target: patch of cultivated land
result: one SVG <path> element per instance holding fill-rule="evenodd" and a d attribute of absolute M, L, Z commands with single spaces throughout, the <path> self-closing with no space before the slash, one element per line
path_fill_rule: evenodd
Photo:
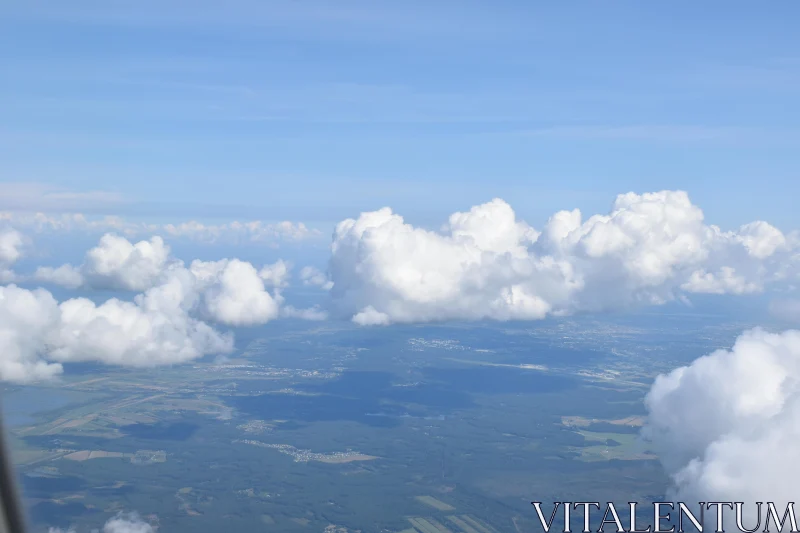
<path fill-rule="evenodd" d="M 64 459 L 76 461 L 83 461 L 91 459 L 104 458 L 132 458 L 134 454 L 128 454 L 117 452 L 113 452 L 98 450 L 81 450 L 63 456 Z"/>
<path fill-rule="evenodd" d="M 416 496 L 415 499 L 429 506 L 441 511 L 454 511 L 456 508 L 431 496 L 427 495 L 422 495 L 420 496 Z"/>
<path fill-rule="evenodd" d="M 645 447 L 636 434 L 620 433 L 593 432 L 582 430 L 577 432 L 592 444 L 575 450 L 581 454 L 580 459 L 586 461 L 599 461 L 615 459 L 624 460 L 645 460 L 656 459 L 656 456 L 646 452 Z"/>
<path fill-rule="evenodd" d="M 561 416 L 562 425 L 569 427 L 587 427 L 594 423 L 606 423 L 623 426 L 639 427 L 643 425 L 644 419 L 642 416 L 632 416 L 620 419 L 610 420 L 612 419 L 591 419 L 578 416 Z"/>

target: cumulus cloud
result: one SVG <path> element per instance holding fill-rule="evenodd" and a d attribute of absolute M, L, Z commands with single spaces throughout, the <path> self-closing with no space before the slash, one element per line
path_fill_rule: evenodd
<path fill-rule="evenodd" d="M 220 261 L 212 262 L 193 261 L 189 270 L 196 280 L 201 293 L 203 312 L 215 321 L 226 325 L 239 326 L 247 326 L 265 323 L 278 317 L 280 304 L 283 300 L 277 292 L 274 297 L 265 288 L 264 280 L 250 263 L 234 259 L 225 259 Z M 274 280 L 276 275 L 270 274 Z M 280 269 L 273 266 L 272 270 Z"/>
<path fill-rule="evenodd" d="M 167 264 L 169 257 L 169 248 L 160 237 L 153 237 L 148 241 L 142 241 L 132 244 L 126 238 L 112 234 L 106 234 L 101 238 L 97 247 L 91 249 L 86 255 L 85 262 L 81 268 L 83 275 L 91 285 L 135 291 L 141 291 L 150 288 L 161 275 Z"/>
<path fill-rule="evenodd" d="M 800 450 L 796 445 L 800 432 L 800 331 L 791 330 L 778 334 L 757 329 L 746 332 L 738 338 L 731 350 L 719 350 L 656 379 L 644 402 L 649 413 L 643 432 L 659 455 L 673 482 L 669 495 L 675 501 L 773 501 L 780 510 L 797 495 L 794 480 L 800 473 Z"/>
<path fill-rule="evenodd" d="M 388 208 L 365 213 L 336 225 L 329 268 L 333 310 L 361 324 L 469 319 L 528 320 L 583 311 L 598 311 L 633 305 L 661 304 L 694 293 L 741 294 L 762 291 L 769 283 L 788 282 L 798 277 L 800 258 L 797 235 L 787 235 L 765 222 L 754 222 L 729 233 L 705 222 L 701 211 L 682 190 L 642 194 L 627 193 L 617 197 L 609 213 L 585 218 L 578 210 L 556 212 L 540 232 L 518 219 L 510 205 L 499 199 L 450 216 L 448 223 L 438 232 L 412 226 Z M 314 279 L 310 270 L 307 279 Z"/>
<path fill-rule="evenodd" d="M 0 231 L 0 283 L 6 283 L 14 280 L 16 276 L 10 268 L 16 261 L 22 257 L 24 241 L 22 234 L 11 228 L 2 228 Z"/>
<path fill-rule="evenodd" d="M 49 283 L 60 286 L 73 289 L 80 287 L 84 284 L 84 277 L 80 269 L 68 264 L 57 267 L 38 267 L 33 275 L 33 279 L 40 282 Z"/>
<path fill-rule="evenodd" d="M 39 267 L 34 275 L 34 279 L 73 288 L 81 286 L 139 291 L 151 290 L 156 287 L 178 283 L 194 296 L 193 303 L 205 317 L 221 324 L 232 326 L 248 326 L 265 323 L 277 317 L 282 299 L 278 290 L 287 286 L 290 264 L 281 260 L 258 271 L 252 264 L 236 259 L 225 259 L 207 262 L 196 260 L 186 269 L 184 263 L 171 256 L 169 248 L 160 237 L 153 237 L 149 240 L 132 243 L 124 237 L 106 233 L 100 240 L 99 245 L 87 252 L 84 263 L 78 268 L 66 264 L 57 268 Z M 271 295 L 266 288 L 271 286 L 275 292 Z"/>
<path fill-rule="evenodd" d="M 189 266 L 170 256 L 168 248 L 159 237 L 133 244 L 123 237 L 106 234 L 97 247 L 91 249 L 80 267 L 39 268 L 35 277 L 68 286 L 100 287 L 140 291 L 131 302 L 114 298 L 98 304 L 86 298 L 74 298 L 59 303 L 46 289 L 28 290 L 12 285 L 0 289 L 0 380 L 26 382 L 50 378 L 63 372 L 62 363 L 88 361 L 139 367 L 181 363 L 209 354 L 225 354 L 233 349 L 233 336 L 219 332 L 206 322 L 230 326 L 251 326 L 263 324 L 280 316 L 283 302 L 279 289 L 286 285 L 290 265 L 282 261 L 258 269 L 250 263 L 236 259 L 213 261 L 193 261 Z M 297 310 L 291 308 L 284 315 L 316 320 L 324 316 L 319 309 Z"/>
<path fill-rule="evenodd" d="M 158 530 L 147 522 L 140 518 L 137 513 L 124 514 L 120 513 L 108 520 L 104 525 L 102 531 L 104 533 L 154 533 Z M 50 527 L 48 533 L 76 533 L 76 529 L 72 528 L 66 530 Z"/>
<path fill-rule="evenodd" d="M 0 231 L 0 263 L 8 265 L 15 263 L 22 255 L 23 238 L 19 232 L 11 228 L 5 228 Z"/>
<path fill-rule="evenodd" d="M 264 266 L 258 273 L 258 276 L 263 280 L 266 285 L 277 289 L 284 288 L 288 285 L 288 279 L 291 268 L 291 264 L 282 260 L 280 260 L 273 264 Z"/>
<path fill-rule="evenodd" d="M 52 283 L 72 288 L 84 285 L 95 288 L 143 291 L 155 285 L 162 277 L 164 272 L 170 263 L 176 263 L 169 256 L 170 249 L 159 236 L 133 244 L 124 237 L 113 234 L 106 234 L 101 237 L 98 245 L 87 252 L 83 263 L 79 268 L 68 264 L 56 268 L 48 267 L 39 267 L 34 275 L 34 280 Z"/>
<path fill-rule="evenodd" d="M 759 284 L 747 280 L 744 276 L 737 274 L 735 268 L 727 266 L 723 266 L 715 273 L 708 272 L 703 269 L 696 270 L 692 273 L 687 281 L 681 285 L 682 290 L 692 293 L 725 294 L 742 294 L 759 292 L 763 289 Z"/>
<path fill-rule="evenodd" d="M 324 290 L 329 290 L 333 287 L 333 283 L 328 278 L 326 274 L 314 267 L 308 266 L 302 268 L 299 274 L 300 279 L 305 286 L 316 286 L 321 288 Z"/>
<path fill-rule="evenodd" d="M 88 361 L 143 367 L 185 362 L 207 354 L 226 353 L 233 349 L 233 337 L 218 332 L 209 325 L 190 316 L 189 311 L 194 304 L 194 294 L 188 282 L 175 277 L 168 282 L 138 295 L 133 302 L 111 299 L 99 305 L 85 298 L 70 299 L 60 303 L 45 289 L 28 290 L 12 285 L 0 288 L 0 380 L 16 382 L 28 382 L 51 378 L 61 373 L 63 362 Z"/>
<path fill-rule="evenodd" d="M 26 382 L 50 378 L 62 372 L 62 366 L 57 363 L 51 363 L 40 356 L 46 349 L 46 336 L 58 322 L 60 314 L 57 303 L 50 293 L 41 289 L 33 291 L 23 289 L 11 285 L 0 287 L 0 377 L 3 381 Z"/>
<path fill-rule="evenodd" d="M 156 530 L 152 525 L 144 521 L 134 512 L 127 516 L 123 515 L 119 515 L 107 521 L 103 528 L 103 533 L 154 533 Z"/>

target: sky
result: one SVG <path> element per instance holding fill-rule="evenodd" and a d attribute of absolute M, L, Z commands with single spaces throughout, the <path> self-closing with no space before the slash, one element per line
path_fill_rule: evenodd
<path fill-rule="evenodd" d="M 556 210 L 578 208 L 588 213 L 607 212 L 618 193 L 685 189 L 713 223 L 729 229 L 762 218 L 784 230 L 795 229 L 798 183 L 800 48 L 795 24 L 800 8 L 794 1 L 762 5 L 726 2 L 616 3 L 511 2 L 265 1 L 58 1 L 5 1 L 0 22 L 0 194 L 0 209 L 122 215 L 151 221 L 256 219 L 302 221 L 329 234 L 336 221 L 387 206 L 422 225 L 439 226 L 449 214 L 500 197 L 513 204 L 517 214 L 538 228 Z"/>

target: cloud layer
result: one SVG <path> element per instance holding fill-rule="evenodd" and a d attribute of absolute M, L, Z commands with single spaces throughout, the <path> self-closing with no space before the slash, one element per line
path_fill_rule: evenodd
<path fill-rule="evenodd" d="M 777 334 L 755 329 L 740 336 L 731 350 L 720 350 L 657 378 L 646 398 L 649 415 L 644 430 L 673 480 L 670 496 L 678 501 L 714 501 L 775 502 L 779 509 L 784 509 L 787 502 L 795 500 L 796 490 L 794 481 L 800 474 L 800 450 L 796 445 L 800 432 L 800 332 L 792 330 Z"/>
<path fill-rule="evenodd" d="M 692 204 L 686 192 L 664 191 L 639 195 L 631 193 L 618 196 L 609 214 L 584 218 L 578 210 L 556 212 L 540 232 L 518 219 L 510 205 L 498 199 L 452 216 L 440 232 L 414 227 L 386 208 L 338 223 L 334 235 L 329 269 L 334 310 L 360 324 L 468 319 L 530 320 L 582 311 L 598 311 L 634 305 L 660 304 L 693 293 L 740 294 L 762 291 L 769 283 L 790 282 L 799 276 L 798 236 L 785 234 L 765 222 L 754 222 L 730 233 L 705 223 L 701 209 Z"/>
<path fill-rule="evenodd" d="M 272 223 L 260 220 L 246 221 L 235 221 L 219 224 L 205 224 L 194 220 L 176 223 L 158 224 L 129 221 L 117 216 L 91 217 L 78 213 L 53 214 L 40 212 L 24 213 L 6 211 L 0 213 L 0 220 L 15 227 L 38 232 L 70 232 L 74 231 L 103 233 L 112 232 L 131 237 L 140 237 L 160 235 L 176 239 L 188 239 L 195 242 L 232 244 L 239 243 L 260 243 L 272 244 L 284 241 L 303 241 L 320 237 L 320 232 L 300 222 L 285 221 Z"/>

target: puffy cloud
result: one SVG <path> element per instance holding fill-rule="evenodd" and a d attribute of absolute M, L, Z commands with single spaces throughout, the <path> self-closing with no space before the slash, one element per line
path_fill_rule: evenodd
<path fill-rule="evenodd" d="M 168 266 L 176 261 L 169 256 L 170 249 L 159 236 L 153 237 L 149 240 L 132 243 L 124 237 L 113 234 L 105 234 L 101 238 L 98 245 L 87 252 L 83 264 L 77 268 L 67 264 L 56 268 L 50 267 L 39 267 L 34 275 L 34 279 L 73 288 L 85 285 L 95 288 L 118 289 L 133 291 L 144 291 L 159 282 Z"/>
<path fill-rule="evenodd" d="M 150 524 L 144 521 L 134 512 L 127 516 L 121 514 L 107 521 L 103 528 L 103 533 L 155 533 L 156 529 Z"/>
<path fill-rule="evenodd" d="M 149 523 L 141 519 L 137 513 L 124 514 L 120 513 L 108 520 L 104 525 L 102 531 L 104 533 L 154 533 L 158 530 Z M 48 533 L 76 533 L 76 529 L 72 528 L 67 530 L 50 527 Z"/>
<path fill-rule="evenodd" d="M 720 268 L 718 272 L 714 273 L 709 273 L 702 269 L 694 271 L 690 276 L 688 281 L 681 285 L 681 288 L 689 292 L 698 293 L 721 294 L 742 294 L 758 292 L 762 290 L 762 286 L 753 282 L 748 282 L 744 276 L 738 275 L 733 267 L 724 266 Z"/>
<path fill-rule="evenodd" d="M 14 280 L 16 276 L 10 268 L 23 254 L 23 250 L 24 240 L 22 234 L 12 228 L 2 228 L 0 231 L 0 283 L 6 283 Z"/>
<path fill-rule="evenodd" d="M 62 372 L 61 362 L 88 361 L 143 367 L 185 362 L 207 354 L 226 353 L 233 349 L 233 338 L 215 331 L 210 325 L 189 316 L 195 297 L 189 280 L 182 280 L 176 276 L 166 283 L 137 296 L 133 302 L 110 299 L 99 306 L 85 298 L 69 299 L 59 304 L 48 291 L 42 289 L 28 290 L 12 285 L 0 288 L 0 380 L 17 382 L 27 382 L 51 378 Z"/>
<path fill-rule="evenodd" d="M 562 315 L 579 311 L 597 311 L 633 305 L 661 304 L 692 293 L 741 294 L 763 290 L 765 285 L 798 278 L 800 259 L 798 240 L 763 222 L 749 223 L 735 232 L 724 232 L 714 225 L 706 225 L 700 208 L 692 204 L 686 192 L 664 191 L 655 193 L 619 195 L 607 215 L 594 215 L 585 220 L 579 210 L 555 212 L 540 233 L 517 218 L 511 206 L 498 199 L 451 216 L 440 232 L 411 226 L 387 207 L 338 224 L 334 234 L 329 267 L 333 310 L 362 324 L 463 319 L 538 319 L 550 314 Z"/>
<path fill-rule="evenodd" d="M 176 277 L 137 296 L 133 302 L 111 299 L 98 306 L 85 298 L 71 299 L 60 304 L 61 320 L 58 328 L 50 334 L 48 356 L 56 361 L 93 361 L 130 366 L 151 366 L 186 362 L 207 354 L 226 353 L 233 349 L 232 336 L 220 334 L 207 324 L 189 316 L 188 311 L 194 296 L 186 285 Z"/>
<path fill-rule="evenodd" d="M 745 247 L 750 255 L 759 259 L 763 259 L 772 255 L 778 250 L 787 245 L 787 239 L 780 231 L 767 223 L 762 221 L 752 222 L 741 227 L 736 237 Z"/>
<path fill-rule="evenodd" d="M 55 328 L 59 322 L 60 314 L 57 303 L 50 293 L 41 289 L 30 291 L 10 285 L 0 287 L 0 379 L 5 381 L 26 382 L 50 378 L 62 372 L 62 366 L 57 363 L 51 363 L 40 356 L 45 351 L 47 334 Z"/>
<path fill-rule="evenodd" d="M 258 273 L 258 275 L 264 282 L 268 286 L 276 288 L 285 288 L 288 284 L 288 279 L 291 268 L 290 263 L 280 260 L 273 264 L 264 266 Z"/>
<path fill-rule="evenodd" d="M 133 244 L 123 237 L 106 234 L 98 246 L 89 251 L 83 264 L 78 267 L 38 268 L 35 278 L 70 286 L 109 287 L 140 291 L 130 302 L 114 298 L 98 304 L 86 298 L 74 298 L 59 303 L 43 288 L 32 291 L 13 286 L 2 287 L 0 294 L 0 380 L 24 382 L 50 378 L 60 373 L 64 362 L 91 361 L 130 366 L 150 366 L 181 363 L 209 354 L 225 354 L 234 348 L 231 334 L 221 334 L 202 319 L 227 326 L 251 326 L 265 323 L 280 316 L 283 300 L 278 288 L 286 285 L 290 265 L 281 261 L 258 270 L 250 263 L 236 259 L 192 262 L 188 267 L 169 255 L 169 249 L 159 237 Z M 325 318 L 324 312 L 316 308 L 301 310 L 290 308 L 283 315 L 315 320 Z M 275 287 L 271 294 L 266 286 Z"/>
<path fill-rule="evenodd" d="M 781 509 L 794 498 L 796 490 L 793 481 L 800 473 L 800 450 L 795 444 L 800 436 L 800 331 L 791 330 L 778 334 L 756 329 L 745 333 L 738 338 L 731 350 L 719 350 L 656 379 L 645 400 L 649 414 L 643 431 L 660 457 L 673 482 L 669 496 L 679 501 L 772 501 Z"/>
<path fill-rule="evenodd" d="M 206 315 L 219 323 L 235 326 L 247 326 L 264 323 L 278 317 L 280 304 L 282 300 L 278 294 L 274 297 L 265 290 L 264 281 L 257 270 L 249 263 L 235 259 L 212 262 L 193 261 L 190 271 L 196 280 L 201 293 L 203 309 Z M 281 275 L 271 274 L 273 280 Z"/>
<path fill-rule="evenodd" d="M 391 320 L 387 314 L 377 311 L 372 306 L 368 306 L 352 317 L 352 321 L 357 324 L 366 326 L 375 325 L 388 325 Z"/>
<path fill-rule="evenodd" d="M 290 269 L 288 262 L 281 261 L 265 266 L 258 272 L 252 264 L 236 259 L 226 259 L 208 262 L 196 260 L 188 268 L 180 261 L 170 256 L 170 249 L 159 236 L 133 244 L 124 237 L 106 233 L 101 239 L 99 245 L 87 252 L 85 262 L 78 268 L 65 264 L 57 268 L 40 267 L 34 275 L 34 279 L 73 288 L 81 286 L 141 291 L 161 290 L 176 283 L 180 285 L 192 302 L 191 308 L 196 308 L 207 318 L 221 324 L 233 326 L 248 326 L 265 323 L 279 316 L 279 309 L 282 299 L 277 289 L 286 287 Z M 274 295 L 268 292 L 266 286 L 275 288 Z"/>
<path fill-rule="evenodd" d="M 88 251 L 81 269 L 83 275 L 92 286 L 138 291 L 142 291 L 152 287 L 162 274 L 169 260 L 169 248 L 160 237 L 153 237 L 148 241 L 142 241 L 132 244 L 126 238 L 112 234 L 106 234 L 100 240 L 98 246 Z"/>
<path fill-rule="evenodd" d="M 84 277 L 80 269 L 68 264 L 57 267 L 38 267 L 33 275 L 33 279 L 41 282 L 50 283 L 72 289 L 80 287 L 84 284 Z"/>
<path fill-rule="evenodd" d="M 328 279 L 328 276 L 315 267 L 307 266 L 302 268 L 299 274 L 300 279 L 304 285 L 311 286 L 316 286 L 321 288 L 324 290 L 330 290 L 334 284 Z"/>
<path fill-rule="evenodd" d="M 131 243 L 127 238 L 113 234 L 105 234 L 97 246 L 89 250 L 82 265 L 78 268 L 68 264 L 57 267 L 39 267 L 34 274 L 33 279 L 73 288 L 81 286 L 136 291 L 143 291 L 162 283 L 183 267 L 183 262 L 170 255 L 170 249 L 160 237 L 156 236 L 148 240 Z M 235 269 L 247 278 L 242 283 L 258 284 L 249 276 L 252 265 L 241 261 L 224 259 L 216 262 L 194 261 L 191 271 L 205 288 L 215 280 L 225 280 L 230 290 L 232 281 L 227 277 L 219 277 L 226 272 L 226 268 Z M 254 275 L 261 280 L 259 291 L 263 292 L 263 285 L 279 289 L 287 286 L 291 265 L 282 259 L 273 264 L 265 266 Z"/>
<path fill-rule="evenodd" d="M 17 231 L 11 228 L 0 229 L 0 264 L 10 265 L 16 262 L 22 255 L 22 248 L 24 241 L 22 235 Z"/>

